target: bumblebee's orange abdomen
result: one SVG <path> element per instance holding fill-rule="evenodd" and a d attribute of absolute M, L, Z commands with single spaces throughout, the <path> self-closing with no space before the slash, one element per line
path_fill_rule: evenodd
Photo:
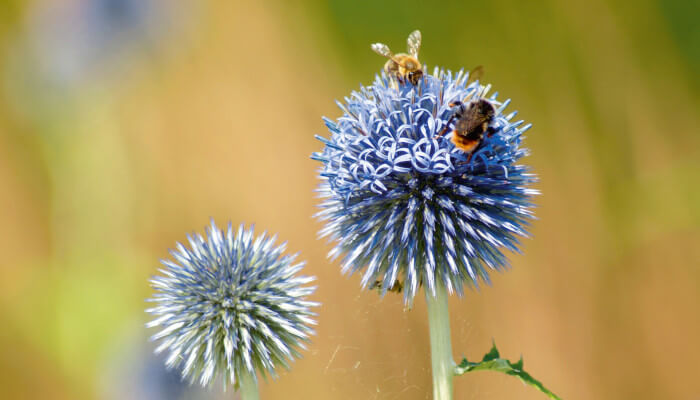
<path fill-rule="evenodd" d="M 479 140 L 468 139 L 460 135 L 456 132 L 453 132 L 451 141 L 455 144 L 454 145 L 466 153 L 470 153 L 479 145 Z"/>

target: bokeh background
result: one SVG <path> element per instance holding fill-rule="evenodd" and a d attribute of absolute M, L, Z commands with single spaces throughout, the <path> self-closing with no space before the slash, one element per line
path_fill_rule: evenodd
<path fill-rule="evenodd" d="M 513 270 L 493 277 L 493 285 L 451 300 L 454 357 L 481 358 L 495 339 L 503 355 L 516 360 L 522 353 L 528 371 L 566 399 L 700 399 L 700 95 L 700 3 L 686 0 L 488 1 L 289 1 L 177 2 L 165 0 L 3 0 L 0 10 L 0 382 L 0 398 L 102 399 L 231 398 L 234 393 L 188 389 L 151 354 L 144 299 L 152 294 L 147 282 L 171 247 L 194 230 L 201 232 L 211 216 L 219 223 L 256 223 L 256 229 L 276 232 L 308 261 L 307 273 L 318 276 L 319 326 L 312 346 L 290 372 L 260 387 L 263 399 L 427 399 L 431 397 L 428 332 L 424 300 L 406 313 L 398 296 L 379 297 L 359 290 L 359 277 L 342 277 L 338 265 L 324 259 L 330 245 L 315 240 L 320 224 L 311 217 L 315 210 L 316 164 L 308 156 L 322 146 L 312 135 L 326 133 L 320 118 L 340 115 L 333 101 L 372 81 L 384 61 L 368 48 L 376 40 L 400 50 L 411 29 L 423 30 L 422 61 L 452 69 L 485 65 L 485 78 L 533 126 L 526 141 L 533 155 L 525 160 L 540 176 L 537 217 L 522 254 L 512 256 Z M 486 371 L 455 379 L 456 399 L 545 398 L 513 378 Z"/>

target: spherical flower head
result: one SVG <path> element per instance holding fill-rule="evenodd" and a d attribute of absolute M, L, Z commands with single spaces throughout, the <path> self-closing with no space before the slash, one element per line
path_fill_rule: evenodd
<path fill-rule="evenodd" d="M 169 367 L 182 367 L 182 376 L 192 382 L 197 378 L 204 387 L 218 376 L 222 376 L 224 383 L 238 386 L 242 372 L 255 376 L 255 371 L 276 376 L 275 369 L 280 365 L 289 368 L 289 362 L 300 356 L 298 349 L 303 349 L 313 331 L 315 313 L 310 310 L 318 303 L 305 300 L 316 288 L 305 286 L 316 278 L 298 275 L 304 264 L 294 263 L 295 255 L 283 255 L 286 245 L 275 245 L 276 237 L 269 237 L 264 234 L 254 239 L 252 226 L 248 231 L 241 225 L 236 234 L 230 223 L 225 233 L 219 230 L 212 220 L 204 238 L 198 234 L 188 235 L 189 249 L 177 242 L 177 250 L 170 251 L 174 261 L 162 260 L 163 268 L 159 270 L 162 275 L 152 278 L 151 283 L 156 292 L 150 300 L 157 305 L 148 311 L 156 317 L 147 326 L 162 329 L 151 338 L 160 341 L 156 354 L 166 349 L 170 352 L 165 364 Z"/>
<path fill-rule="evenodd" d="M 536 179 L 518 160 L 528 153 L 520 146 L 523 132 L 530 128 L 521 121 L 512 122 L 515 112 L 503 114 L 510 101 L 500 102 L 496 94 L 486 97 L 490 87 L 468 82 L 468 74 L 445 71 L 436 69 L 432 75 L 428 74 L 416 85 L 391 81 L 385 75 L 377 76 L 372 86 L 362 88 L 338 104 L 343 113 L 336 121 L 324 118 L 331 138 L 316 137 L 326 145 L 322 152 L 314 153 L 312 158 L 321 162 L 319 192 L 323 200 L 317 217 L 326 223 L 319 236 L 329 238 L 336 243 L 329 255 L 332 259 L 342 254 L 342 272 L 361 272 L 363 288 L 381 287 L 382 295 L 390 288 L 403 287 L 405 303 L 410 305 L 420 286 L 425 286 L 433 295 L 438 281 L 450 291 L 462 295 L 464 286 L 478 286 L 479 281 L 489 282 L 489 270 L 500 270 L 508 265 L 504 251 L 518 251 L 518 236 L 527 236 L 525 229 L 531 216 L 531 197 L 538 192 L 529 187 Z M 492 135 L 484 134 L 480 146 L 470 154 L 459 149 L 451 141 L 453 123 L 447 124 L 457 109 L 449 104 L 456 101 L 468 102 L 485 98 L 494 105 L 495 115 L 491 122 Z"/>

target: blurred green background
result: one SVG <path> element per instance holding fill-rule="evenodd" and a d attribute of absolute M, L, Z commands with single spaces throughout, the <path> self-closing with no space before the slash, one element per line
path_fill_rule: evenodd
<path fill-rule="evenodd" d="M 319 117 L 340 115 L 333 102 L 372 80 L 384 61 L 368 48 L 376 40 L 401 50 L 411 29 L 423 31 L 422 61 L 452 69 L 485 65 L 485 78 L 533 128 L 525 141 L 533 155 L 525 160 L 540 176 L 537 217 L 521 255 L 512 256 L 513 271 L 493 277 L 493 286 L 450 300 L 454 356 L 481 357 L 495 339 L 503 355 L 515 360 L 523 353 L 527 370 L 566 399 L 700 399 L 700 177 L 700 52 L 699 3 L 685 0 L 597 0 L 561 2 L 294 1 L 174 2 L 166 0 L 4 0 L 0 14 L 0 377 L 0 398 L 104 399 L 119 398 L 232 398 L 232 392 L 186 393 L 150 354 L 144 300 L 152 294 L 147 282 L 168 250 L 193 230 L 201 232 L 209 220 L 256 223 L 256 229 L 276 232 L 308 261 L 307 273 L 318 276 L 319 326 L 313 343 L 289 373 L 261 387 L 262 399 L 429 399 L 431 391 L 428 332 L 423 299 L 405 313 L 400 298 L 359 291 L 359 277 L 342 277 L 338 265 L 324 259 L 330 245 L 315 240 L 320 224 L 314 220 L 317 164 L 308 156 L 321 147 L 312 134 L 327 134 Z M 542 399 L 542 395 L 511 377 L 476 372 L 455 380 L 456 399 Z"/>

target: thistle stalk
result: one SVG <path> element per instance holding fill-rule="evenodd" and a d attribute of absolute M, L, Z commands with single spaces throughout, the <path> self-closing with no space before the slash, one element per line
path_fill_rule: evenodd
<path fill-rule="evenodd" d="M 433 380 L 433 400 L 452 400 L 453 396 L 453 379 L 455 364 L 452 355 L 448 304 L 448 295 L 443 284 L 436 283 L 435 297 L 426 289 L 426 300 L 428 312 L 431 354 L 431 361 Z"/>
<path fill-rule="evenodd" d="M 239 390 L 242 400 L 259 400 L 259 396 L 257 383 L 253 375 L 250 372 L 246 371 L 241 373 L 240 381 L 239 386 Z"/>

